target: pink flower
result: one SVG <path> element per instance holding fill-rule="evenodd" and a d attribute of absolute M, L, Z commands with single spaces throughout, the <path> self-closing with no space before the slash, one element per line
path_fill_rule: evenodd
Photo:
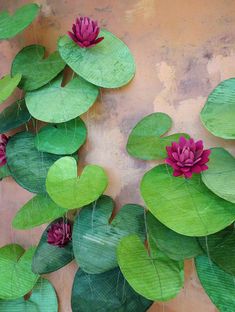
<path fill-rule="evenodd" d="M 63 247 L 69 243 L 70 240 L 71 242 L 72 236 L 72 231 L 71 224 L 67 221 L 68 222 L 64 222 L 63 220 L 61 220 L 57 222 L 51 225 L 51 226 L 47 231 L 47 240 L 48 244 L 49 244 L 60 247 L 60 248 Z"/>
<path fill-rule="evenodd" d="M 8 141 L 8 137 L 4 134 L 1 134 L 0 137 L 0 167 L 5 165 L 7 161 L 6 158 L 6 146 Z"/>
<path fill-rule="evenodd" d="M 208 167 L 206 164 L 209 160 L 209 156 L 211 152 L 210 150 L 204 150 L 203 143 L 202 139 L 196 142 L 191 138 L 187 140 L 182 136 L 177 144 L 177 142 L 173 142 L 171 146 L 167 146 L 166 148 L 168 156 L 165 161 L 169 165 L 174 169 L 173 175 L 176 177 L 179 176 L 184 175 L 185 178 L 191 178 L 193 173 L 199 173 L 208 169 Z"/>
<path fill-rule="evenodd" d="M 96 21 L 91 20 L 89 17 L 81 17 L 78 19 L 77 17 L 75 25 L 73 23 L 72 32 L 68 30 L 68 34 L 73 41 L 82 48 L 89 48 L 94 46 L 100 42 L 105 38 L 101 37 L 97 38 L 99 34 L 100 30 Z"/>

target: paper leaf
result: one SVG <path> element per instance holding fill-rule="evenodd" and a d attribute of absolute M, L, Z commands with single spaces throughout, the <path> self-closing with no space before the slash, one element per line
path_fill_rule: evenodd
<path fill-rule="evenodd" d="M 134 157 L 145 160 L 161 159 L 167 157 L 166 146 L 170 146 L 173 141 L 178 141 L 181 136 L 188 138 L 190 137 L 187 134 L 179 133 L 163 137 L 162 136 L 168 131 L 169 131 L 172 125 L 172 120 L 167 114 L 163 113 L 154 113 L 145 117 L 136 124 L 128 138 L 128 142 L 126 147 L 129 154 Z"/>
<path fill-rule="evenodd" d="M 61 206 L 65 208 L 70 209 L 80 208 L 87 205 L 96 200 L 102 195 L 106 188 L 108 183 L 108 179 L 106 174 L 102 167 L 95 165 L 88 165 L 84 168 L 82 173 L 80 177 L 77 176 L 77 164 L 74 158 L 66 156 L 68 157 L 63 157 L 54 163 L 49 170 L 46 181 L 46 188 L 48 193 L 54 202 Z"/>
<path fill-rule="evenodd" d="M 15 299 L 23 296 L 29 292 L 33 288 L 37 281 L 39 276 L 33 273 L 31 269 L 32 258 L 36 248 L 31 247 L 26 251 L 20 246 L 15 244 L 11 244 L 0 248 L 0 299 Z"/>
<path fill-rule="evenodd" d="M 141 194 L 150 212 L 163 224 L 177 233 L 188 236 L 205 236 L 217 232 L 221 230 L 230 224 L 235 220 L 235 205 L 222 199 L 213 193 L 202 183 L 200 175 L 195 175 L 190 179 L 185 179 L 181 177 L 173 177 L 172 172 L 172 168 L 166 165 L 159 165 L 147 172 L 144 176 L 141 182 Z"/>
<path fill-rule="evenodd" d="M 120 242 L 117 251 L 118 263 L 123 274 L 127 281 L 134 290 L 146 298 L 156 301 L 166 301 L 175 297 L 183 286 L 184 279 L 183 266 L 183 262 L 180 262 L 170 259 L 154 246 L 152 244 L 150 253 L 149 255 L 147 250 L 137 235 L 130 235 L 123 238 Z"/>
<path fill-rule="evenodd" d="M 102 312 L 100 311 L 111 312 L 117 311 L 120 312 L 145 312 L 153 302 L 138 294 L 132 289 L 126 281 L 118 268 L 99 274 L 88 274 L 79 269 L 76 274 L 73 285 L 71 303 L 73 312 Z"/>
<path fill-rule="evenodd" d="M 23 48 L 15 57 L 12 64 L 11 72 L 13 75 L 17 73 L 22 73 L 22 78 L 19 87 L 27 91 L 38 89 L 49 82 L 55 77 L 63 70 L 65 66 L 64 62 L 57 51 L 48 56 L 45 60 L 44 58 L 45 54 L 45 47 L 38 45 L 31 45 Z"/>
<path fill-rule="evenodd" d="M 11 174 L 7 165 L 6 163 L 5 165 L 0 167 L 0 181 L 4 178 L 10 176 Z"/>
<path fill-rule="evenodd" d="M 13 92 L 16 88 L 20 81 L 22 76 L 20 76 L 22 75 L 17 73 L 12 77 L 9 75 L 7 75 L 0 79 L 0 104 L 4 102 Z"/>
<path fill-rule="evenodd" d="M 202 173 L 202 180 L 207 187 L 218 196 L 223 198 L 235 204 L 235 159 L 229 152 L 222 148 L 212 148 L 211 151 L 210 160 L 208 164 L 209 169 Z"/>
<path fill-rule="evenodd" d="M 80 47 L 67 36 L 61 37 L 58 42 L 58 49 L 61 56 L 68 65 L 81 77 L 93 84 L 105 88 L 118 88 L 128 83 L 133 77 L 135 73 L 135 65 L 133 57 L 128 47 L 122 41 L 106 30 L 102 29 L 99 36 L 104 36 L 104 40 L 94 47 L 85 49 Z"/>
<path fill-rule="evenodd" d="M 144 214 L 144 210 L 142 206 L 134 204 L 130 204 L 124 205 L 112 221 L 110 224 L 109 220 L 113 212 L 114 204 L 113 199 L 108 196 L 101 196 L 97 201 L 82 209 L 75 219 L 73 231 L 73 247 L 76 261 L 83 271 L 93 274 L 102 273 L 118 266 L 116 254 L 116 248 L 121 238 L 129 234 L 138 234 L 144 241 L 145 235 Z"/>
<path fill-rule="evenodd" d="M 32 23 L 32 22 L 38 14 L 40 9 L 38 5 L 33 3 L 29 3 L 19 8 L 15 11 L 13 15 L 9 15 L 9 12 L 5 11 L 1 12 L 0 15 L 0 40 L 12 38 L 21 32 Z"/>
<path fill-rule="evenodd" d="M 10 138 L 8 142 L 6 150 L 7 162 L 10 171 L 12 176 L 18 184 L 27 190 L 33 193 L 46 193 L 45 184 L 48 169 L 59 157 L 56 155 L 45 153 L 39 152 L 36 148 L 34 142 L 34 135 L 29 132 L 22 132 L 17 134 Z"/>
<path fill-rule="evenodd" d="M 30 200 L 18 211 L 13 220 L 12 224 L 15 229 L 30 229 L 32 228 L 54 220 L 64 215 L 67 211 L 67 209 L 62 208 L 53 202 L 47 194 L 38 194 Z"/>
<path fill-rule="evenodd" d="M 227 80 L 222 81 L 212 92 L 209 96 L 205 105 L 201 112 L 201 118 L 203 125 L 214 135 L 226 139 L 235 139 L 235 122 L 234 124 L 235 116 L 235 77 Z"/>
<path fill-rule="evenodd" d="M 196 268 L 198 276 L 203 287 L 213 303 L 214 303 L 220 312 L 229 312 L 234 310 L 235 302 L 235 293 L 234 280 L 234 276 L 231 275 L 225 272 L 212 262 L 208 257 L 204 256 L 200 256 L 196 258 Z"/>

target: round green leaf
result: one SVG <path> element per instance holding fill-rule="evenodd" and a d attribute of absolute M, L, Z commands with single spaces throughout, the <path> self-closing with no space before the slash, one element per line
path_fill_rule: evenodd
<path fill-rule="evenodd" d="M 213 193 L 202 183 L 200 175 L 195 175 L 190 179 L 185 179 L 181 177 L 173 177 L 172 168 L 166 165 L 159 165 L 146 173 L 143 178 L 141 184 L 141 194 L 150 212 L 163 224 L 177 233 L 188 236 L 205 236 L 217 232 L 221 230 L 230 224 L 235 220 L 235 205 L 222 199 Z"/>
<path fill-rule="evenodd" d="M 113 211 L 114 205 L 113 200 L 108 196 L 101 196 L 97 201 L 82 209 L 75 220 L 73 231 L 73 246 L 75 258 L 79 266 L 84 271 L 88 273 L 95 274 L 102 273 L 118 266 L 117 262 L 116 251 L 117 245 L 121 238 L 129 234 L 137 234 L 144 240 L 145 236 L 144 213 L 143 207 L 135 204 L 128 204 L 123 206 L 111 223 L 109 221 Z"/>
<path fill-rule="evenodd" d="M 45 54 L 45 47 L 38 45 L 31 45 L 23 48 L 15 57 L 12 64 L 11 72 L 14 76 L 17 73 L 22 73 L 22 78 L 19 87 L 27 91 L 38 89 L 49 82 L 61 72 L 65 66 L 64 62 L 57 51 L 48 56 L 45 60 L 44 58 Z"/>
<path fill-rule="evenodd" d="M 235 159 L 229 152 L 222 148 L 212 148 L 210 158 L 209 165 L 209 169 L 202 173 L 202 180 L 207 187 L 218 196 L 223 198 L 235 204 Z"/>
<path fill-rule="evenodd" d="M 31 92 L 26 93 L 26 104 L 31 115 L 37 119 L 47 122 L 55 123 L 59 123 L 68 121 L 77 117 L 86 112 L 95 102 L 99 92 L 97 87 L 82 79 L 78 77 L 73 78 L 67 85 L 63 87 L 61 86 L 62 80 L 62 76 L 60 75 L 55 79 L 51 82 L 38 90 Z"/>
<path fill-rule="evenodd" d="M 106 188 L 108 183 L 108 179 L 106 174 L 102 167 L 95 165 L 88 165 L 84 168 L 82 173 L 80 177 L 77 176 L 77 164 L 74 158 L 67 156 L 68 157 L 63 157 L 54 163 L 49 170 L 46 181 L 46 188 L 48 193 L 54 202 L 61 206 L 65 208 L 70 209 L 80 208 L 91 203 L 96 200 L 102 195 Z"/>
<path fill-rule="evenodd" d="M 0 13 L 0 40 L 12 38 L 21 32 L 32 23 L 32 22 L 38 14 L 40 9 L 38 5 L 33 3 L 29 3 L 19 8 L 15 11 L 13 15 L 10 15 L 8 11 L 4 11 Z"/>
<path fill-rule="evenodd" d="M 61 37 L 58 42 L 58 49 L 61 56 L 68 65 L 81 77 L 93 84 L 105 88 L 117 88 L 126 84 L 134 77 L 135 71 L 135 65 L 133 57 L 128 47 L 122 41 L 106 30 L 102 29 L 99 35 L 104 37 L 104 40 L 94 47 L 85 49 L 80 47 L 67 36 Z"/>
<path fill-rule="evenodd" d="M 232 78 L 221 82 L 212 92 L 209 96 L 205 105 L 201 112 L 201 118 L 202 122 L 209 132 L 210 131 L 214 135 L 226 139 L 235 139 L 235 122 L 234 124 L 235 116 L 235 78 Z"/>
<path fill-rule="evenodd" d="M 196 268 L 198 276 L 203 287 L 213 303 L 214 303 L 220 312 L 229 312 L 234 311 L 235 303 L 235 293 L 234 280 L 234 276 L 231 275 L 225 272 L 212 262 L 208 257 L 204 256 L 200 256 L 196 258 Z"/>
<path fill-rule="evenodd" d="M 39 276 L 33 273 L 31 269 L 32 258 L 36 248 L 31 247 L 26 251 L 20 246 L 15 244 L 11 244 L 0 248 L 0 299 L 15 299 L 23 296 L 29 292 L 33 288 L 37 281 Z"/>
<path fill-rule="evenodd" d="M 12 224 L 15 229 L 30 229 L 37 226 L 47 223 L 60 217 L 64 215 L 67 211 L 67 209 L 62 208 L 53 202 L 47 194 L 38 194 L 29 201 L 18 211 L 13 220 Z"/>
<path fill-rule="evenodd" d="M 34 134 L 27 132 L 22 132 L 17 134 L 10 138 L 8 142 L 6 150 L 7 162 L 12 176 L 18 184 L 27 190 L 34 193 L 46 193 L 45 184 L 48 169 L 59 157 L 51 154 L 40 152 L 36 149 L 34 142 Z"/>
<path fill-rule="evenodd" d="M 31 116 L 28 111 L 25 103 L 24 99 L 15 102 L 3 110 L 0 114 L 0 133 L 4 133 L 16 128 L 24 124 L 30 120 Z"/>
<path fill-rule="evenodd" d="M 4 178 L 10 176 L 11 174 L 10 172 L 7 164 L 4 164 L 6 165 L 0 167 L 0 181 Z"/>
<path fill-rule="evenodd" d="M 20 81 L 22 76 L 20 73 L 16 73 L 12 78 L 10 75 L 7 75 L 0 79 L 0 104 L 6 100 L 13 92 L 16 88 Z"/>
<path fill-rule="evenodd" d="M 58 312 L 58 305 L 56 293 L 51 283 L 46 279 L 40 278 L 35 286 L 32 291 L 28 300 L 23 297 L 15 300 L 0 300 L 0 311 L 15 312 Z"/>
<path fill-rule="evenodd" d="M 147 225 L 148 233 L 151 238 L 156 244 L 159 249 L 163 252 L 170 258 L 176 260 L 180 260 L 189 259 L 194 257 L 200 254 L 202 254 L 202 250 L 196 238 L 182 235 L 175 232 L 165 226 L 156 219 L 152 214 L 148 212 L 147 215 Z"/>
<path fill-rule="evenodd" d="M 149 254 L 139 237 L 135 235 L 130 235 L 125 237 L 120 241 L 117 252 L 118 263 L 123 274 L 127 281 L 134 290 L 146 298 L 156 301 L 166 301 L 175 297 L 183 286 L 184 277 L 183 268 L 183 262 L 175 261 L 169 258 L 157 249 L 155 245 L 151 245 L 151 249 Z"/>
<path fill-rule="evenodd" d="M 129 285 L 118 268 L 100 274 L 94 274 L 90 275 L 84 272 L 80 268 L 76 273 L 73 285 L 71 305 L 73 312 L 142 312 L 147 311 L 148 308 L 153 302 L 136 293 Z"/>
<path fill-rule="evenodd" d="M 51 225 L 59 221 L 60 220 L 55 220 L 49 225 L 43 233 L 34 255 L 32 263 L 32 272 L 39 274 L 45 274 L 53 272 L 58 270 L 66 265 L 74 259 L 73 250 L 71 240 L 68 244 L 61 248 L 47 243 L 47 232 Z"/>
<path fill-rule="evenodd" d="M 134 157 L 145 160 L 161 159 L 167 156 L 166 150 L 166 146 L 170 146 L 173 141 L 178 141 L 181 136 L 188 138 L 189 136 L 183 133 L 179 133 L 163 137 L 162 136 L 168 131 L 169 131 L 172 125 L 172 120 L 167 114 L 163 113 L 154 113 L 145 117 L 136 124 L 131 133 L 128 139 L 127 145 L 126 147 L 129 154 Z"/>

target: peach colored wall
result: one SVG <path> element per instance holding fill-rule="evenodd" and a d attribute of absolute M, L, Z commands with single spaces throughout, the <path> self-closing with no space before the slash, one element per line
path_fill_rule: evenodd
<path fill-rule="evenodd" d="M 126 42 L 133 52 L 137 65 L 136 77 L 129 86 L 116 90 L 102 90 L 100 99 L 88 113 L 83 116 L 89 131 L 89 139 L 81 154 L 81 163 L 96 163 L 102 165 L 108 173 L 110 181 L 107 193 L 116 199 L 117 209 L 123 204 L 129 202 L 142 203 L 139 195 L 138 184 L 144 172 L 157 163 L 134 160 L 125 151 L 126 140 L 130 131 L 137 121 L 145 115 L 157 111 L 167 112 L 174 118 L 174 131 L 182 130 L 198 138 L 203 138 L 208 146 L 222 145 L 234 153 L 231 142 L 216 139 L 205 130 L 200 123 L 199 114 L 208 94 L 221 80 L 235 76 L 235 0 L 66 0 L 37 0 L 42 6 L 41 15 L 24 33 L 9 41 L 0 42 L 0 76 L 9 72 L 14 55 L 25 45 L 36 43 L 46 46 L 51 53 L 56 47 L 57 36 L 66 33 L 77 15 L 88 15 L 98 20 L 102 26 L 107 28 Z M 11 226 L 11 221 L 16 212 L 32 195 L 19 187 L 10 177 L 0 183 L 0 246 L 14 242 L 27 246 L 37 243 L 44 226 L 27 231 L 15 231 Z M 148 311 L 169 312 L 213 312 L 217 311 L 200 286 L 192 262 L 186 264 L 186 278 L 185 287 L 177 298 L 167 303 L 155 303 Z M 61 312 L 70 312 L 70 291 L 77 264 L 73 262 L 61 270 L 47 276 L 53 282 L 59 297 Z M 16 0 L 1 0 L 0 9 L 13 9 L 30 1 Z M 20 95 L 19 91 L 8 102 Z M 5 103 L 0 108 L 6 107 Z"/>

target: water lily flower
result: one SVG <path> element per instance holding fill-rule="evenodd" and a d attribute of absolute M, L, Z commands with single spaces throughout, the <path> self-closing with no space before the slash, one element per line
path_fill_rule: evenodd
<path fill-rule="evenodd" d="M 208 169 L 208 167 L 206 164 L 209 160 L 209 156 L 211 152 L 210 150 L 204 150 L 203 142 L 204 141 L 200 140 L 196 142 L 191 138 L 187 140 L 183 137 L 181 137 L 178 142 L 173 142 L 171 146 L 167 146 L 166 148 L 168 156 L 165 161 L 169 165 L 174 169 L 173 175 L 176 177 L 179 176 L 184 175 L 185 178 L 191 178 L 193 173 L 198 174 Z"/>
<path fill-rule="evenodd" d="M 94 46 L 100 42 L 105 38 L 103 37 L 98 37 L 100 30 L 98 26 L 97 21 L 92 20 L 88 17 L 79 17 L 81 18 L 77 18 L 75 24 L 73 24 L 72 28 L 72 32 L 68 30 L 68 34 L 73 41 L 79 46 L 82 48 L 89 48 Z"/>
<path fill-rule="evenodd" d="M 65 221 L 61 220 L 51 225 L 47 232 L 47 240 L 48 244 L 49 244 L 60 247 L 61 248 L 68 244 L 71 241 L 72 237 L 72 229 L 71 225 L 69 221 L 63 222 Z"/>
<path fill-rule="evenodd" d="M 0 137 L 0 167 L 5 165 L 7 161 L 6 156 L 6 146 L 8 141 L 8 137 L 4 134 L 1 134 Z"/>

